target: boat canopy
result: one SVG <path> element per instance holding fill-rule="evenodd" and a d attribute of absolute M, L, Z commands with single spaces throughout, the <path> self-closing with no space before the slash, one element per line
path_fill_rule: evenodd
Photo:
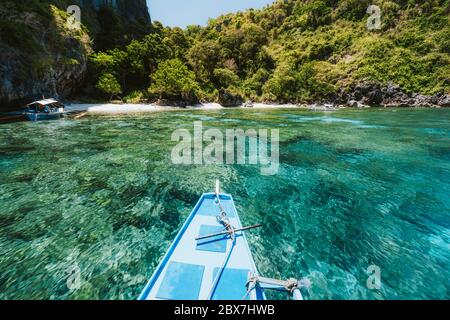
<path fill-rule="evenodd" d="M 42 106 L 45 106 L 57 103 L 60 103 L 57 100 L 53 99 L 45 99 L 43 100 L 35 101 L 27 105 L 28 106 L 35 105 L 33 104 L 38 104 Z"/>

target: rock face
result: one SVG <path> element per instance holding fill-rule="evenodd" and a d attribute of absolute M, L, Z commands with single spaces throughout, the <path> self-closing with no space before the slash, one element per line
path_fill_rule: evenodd
<path fill-rule="evenodd" d="M 343 104 L 352 107 L 381 106 L 386 107 L 450 107 L 450 95 L 441 93 L 431 96 L 427 96 L 420 94 L 409 94 L 404 92 L 399 86 L 389 83 L 385 86 L 375 83 L 366 82 L 358 84 L 347 90 L 341 90 L 336 96 L 331 99 L 334 104 Z"/>
<path fill-rule="evenodd" d="M 229 92 L 225 90 L 221 90 L 219 93 L 219 103 L 224 107 L 233 107 L 242 105 L 244 101 L 242 97 L 239 95 L 234 94 Z"/>
<path fill-rule="evenodd" d="M 151 22 L 149 11 L 147 5 L 146 0 L 117 0 L 117 7 L 121 16 L 128 21 L 142 21 L 147 23 Z"/>
<path fill-rule="evenodd" d="M 49 3 L 46 14 L 31 5 L 24 12 L 22 4 L 12 1 L 0 2 L 0 18 L 2 22 L 0 29 L 0 110 L 17 108 L 25 102 L 43 97 L 62 97 L 68 94 L 82 78 L 87 67 L 87 55 L 90 50 L 90 37 L 84 30 L 74 30 L 68 27 L 66 13 Z"/>
<path fill-rule="evenodd" d="M 28 60 L 22 54 L 0 45 L 0 51 L 2 51 L 2 64 L 0 68 L 0 110 L 9 109 L 14 109 L 33 99 L 38 99 L 42 97 L 50 97 L 61 98 L 70 94 L 76 84 L 80 82 L 82 79 L 87 67 L 87 60 L 85 50 L 80 43 L 70 38 L 62 40 L 70 48 L 70 52 L 63 56 L 59 55 L 52 60 L 48 66 L 44 66 L 45 70 L 28 70 L 23 67 L 22 62 Z"/>
<path fill-rule="evenodd" d="M 86 29 L 72 29 L 67 23 L 66 7 L 74 3 L 82 6 L 82 21 L 91 28 L 89 32 L 95 36 L 95 27 L 98 23 L 95 10 L 102 0 L 45 0 L 32 2 L 25 7 L 20 1 L 2 0 L 0 4 L 0 56 L 0 111 L 13 110 L 34 99 L 39 99 L 43 96 L 63 99 L 79 86 L 83 79 L 87 69 L 87 57 L 91 50 L 91 39 Z M 105 4 L 112 5 L 114 10 L 126 21 L 140 23 L 150 23 L 150 18 L 145 0 L 104 0 Z"/>
<path fill-rule="evenodd" d="M 143 21 L 150 24 L 151 20 L 147 5 L 146 0 L 82 0 L 80 3 L 81 6 L 85 8 L 91 8 L 95 10 L 99 9 L 103 6 L 108 6 L 112 8 L 117 11 L 117 13 L 127 21 Z"/>

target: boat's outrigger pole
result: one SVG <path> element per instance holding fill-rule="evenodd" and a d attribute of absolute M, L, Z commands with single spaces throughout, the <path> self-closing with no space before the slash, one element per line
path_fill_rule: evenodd
<path fill-rule="evenodd" d="M 210 238 L 222 235 L 230 234 L 230 231 L 224 231 L 222 232 L 216 233 L 199 237 L 195 238 L 196 241 Z M 262 225 L 261 224 L 258 224 L 254 225 L 237 229 L 234 229 L 234 232 L 244 231 L 256 228 L 262 227 Z"/>

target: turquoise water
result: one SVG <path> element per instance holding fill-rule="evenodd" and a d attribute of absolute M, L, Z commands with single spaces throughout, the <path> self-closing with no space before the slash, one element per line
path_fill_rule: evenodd
<path fill-rule="evenodd" d="M 0 299 L 135 299 L 163 255 L 201 193 L 213 190 L 215 178 L 221 179 L 225 192 L 232 193 L 244 224 L 262 223 L 265 227 L 246 233 L 260 273 L 270 277 L 308 277 L 312 283 L 307 299 L 450 299 L 450 110 L 391 109 L 387 110 L 347 110 L 330 113 L 317 113 L 291 109 L 269 110 L 231 110 L 164 112 L 134 116 L 92 116 L 76 120 L 0 125 Z M 170 140 L 173 130 L 180 128 L 193 129 L 193 121 L 202 121 L 205 128 L 280 129 L 280 170 L 276 176 L 262 176 L 258 166 L 244 165 L 179 166 L 171 164 L 170 153 L 175 143 Z M 381 290 L 368 290 L 366 268 L 375 264 L 381 269 Z M 79 280 L 74 290 L 72 279 Z"/>

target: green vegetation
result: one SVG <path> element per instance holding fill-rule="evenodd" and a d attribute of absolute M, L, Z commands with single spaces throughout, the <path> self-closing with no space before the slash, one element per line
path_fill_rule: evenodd
<path fill-rule="evenodd" d="M 177 59 L 171 59 L 160 63 L 156 71 L 151 75 L 152 82 L 148 91 L 151 96 L 154 96 L 160 99 L 170 99 L 181 100 L 191 102 L 196 102 L 198 98 L 197 93 L 198 95 L 199 86 L 195 79 L 195 74 L 191 71 L 188 68 L 183 62 Z"/>
<path fill-rule="evenodd" d="M 106 72 L 113 74 L 120 80 L 125 92 L 144 91 L 149 99 L 218 100 L 220 91 L 231 92 L 244 98 L 258 101 L 303 102 L 324 99 L 361 82 L 375 82 L 385 86 L 388 82 L 399 85 L 406 91 L 430 95 L 450 92 L 450 28 L 449 17 L 450 5 L 448 0 L 410 1 L 323 0 L 301 1 L 288 0 L 277 2 L 261 10 L 253 10 L 225 15 L 209 21 L 206 27 L 190 26 L 186 30 L 166 28 L 154 22 L 152 32 L 140 41 L 136 40 L 123 47 L 93 54 L 90 60 L 94 71 L 93 77 L 100 77 Z M 369 31 L 366 27 L 369 16 L 366 11 L 370 4 L 377 4 L 381 9 L 382 30 Z"/>
<path fill-rule="evenodd" d="M 30 1 L 31 10 L 40 16 L 40 20 L 26 22 L 13 16 L 0 26 L 0 35 L 3 42 L 20 50 L 33 69 L 32 73 L 38 75 L 56 63 L 44 57 L 65 57 L 57 63 L 74 68 L 83 66 L 82 55 L 73 53 L 67 39 L 72 37 L 82 44 L 83 52 L 89 52 L 91 46 L 95 51 L 89 55 L 87 73 L 82 94 L 95 98 L 121 94 L 125 101 L 155 100 L 160 99 L 194 101 L 218 101 L 223 93 L 255 101 L 306 102 L 325 100 L 362 83 L 376 83 L 382 86 L 392 83 L 399 86 L 406 92 L 430 95 L 450 92 L 450 0 L 398 0 L 279 0 L 261 10 L 248 10 L 211 19 L 206 27 L 190 26 L 185 29 L 166 27 L 155 21 L 150 28 L 135 22 L 128 24 L 110 8 L 104 8 L 94 16 L 92 12 L 86 11 L 84 17 L 84 28 L 78 32 L 65 30 L 67 15 L 64 10 L 69 1 L 53 1 Z M 382 29 L 370 31 L 366 27 L 369 16 L 367 9 L 373 3 L 381 8 Z M 16 13 L 26 6 L 19 2 L 10 2 Z M 43 36 L 28 37 L 38 29 L 46 31 Z M 24 69 L 23 74 L 31 72 Z"/>
<path fill-rule="evenodd" d="M 105 80 L 113 79 L 102 77 L 106 74 L 111 74 L 125 91 L 126 95 L 140 88 L 132 90 L 133 80 L 137 87 L 142 79 L 148 79 L 148 73 L 155 71 L 143 68 L 141 78 L 137 77 L 134 69 L 127 69 L 128 53 L 125 57 L 122 53 L 124 47 L 136 40 L 140 41 L 151 32 L 151 27 L 144 8 L 146 2 L 135 0 L 126 1 L 126 7 L 121 6 L 114 10 L 106 6 L 97 11 L 88 5 L 89 1 L 73 0 L 33 0 L 19 1 L 8 0 L 0 2 L 0 50 L 1 54 L 0 81 L 0 110 L 20 108 L 25 102 L 44 96 L 59 96 L 64 99 L 70 92 L 86 99 L 104 99 Z M 68 5 L 82 5 L 82 28 L 73 28 L 73 23 L 68 23 L 70 16 L 67 12 Z M 98 68 L 90 66 L 88 71 L 88 56 L 95 51 L 109 51 L 106 55 L 100 56 L 94 61 L 99 63 Z M 149 55 L 154 54 L 140 43 L 133 48 L 140 52 L 147 51 Z M 107 89 L 117 92 L 116 86 Z M 82 83 L 84 79 L 88 79 L 86 83 Z"/>
<path fill-rule="evenodd" d="M 137 104 L 135 103 L 140 103 L 144 96 L 143 92 L 139 91 L 134 91 L 132 92 L 126 96 L 125 96 L 123 100 L 127 103 L 132 103 Z"/>
<path fill-rule="evenodd" d="M 122 90 L 120 85 L 114 75 L 110 73 L 106 73 L 101 76 L 97 84 L 97 88 L 103 92 L 110 95 L 110 100 L 114 97 L 112 96 L 122 93 Z"/>
<path fill-rule="evenodd" d="M 86 67 L 87 56 L 91 51 L 91 39 L 86 27 L 76 30 L 68 27 L 67 21 L 69 17 L 65 9 L 70 2 L 69 0 L 48 1 L 29 0 L 25 1 L 0 1 L 0 16 L 2 21 L 0 25 L 0 111 L 17 109 L 33 99 L 44 96 L 66 95 L 73 88 L 79 85 L 83 78 Z"/>

